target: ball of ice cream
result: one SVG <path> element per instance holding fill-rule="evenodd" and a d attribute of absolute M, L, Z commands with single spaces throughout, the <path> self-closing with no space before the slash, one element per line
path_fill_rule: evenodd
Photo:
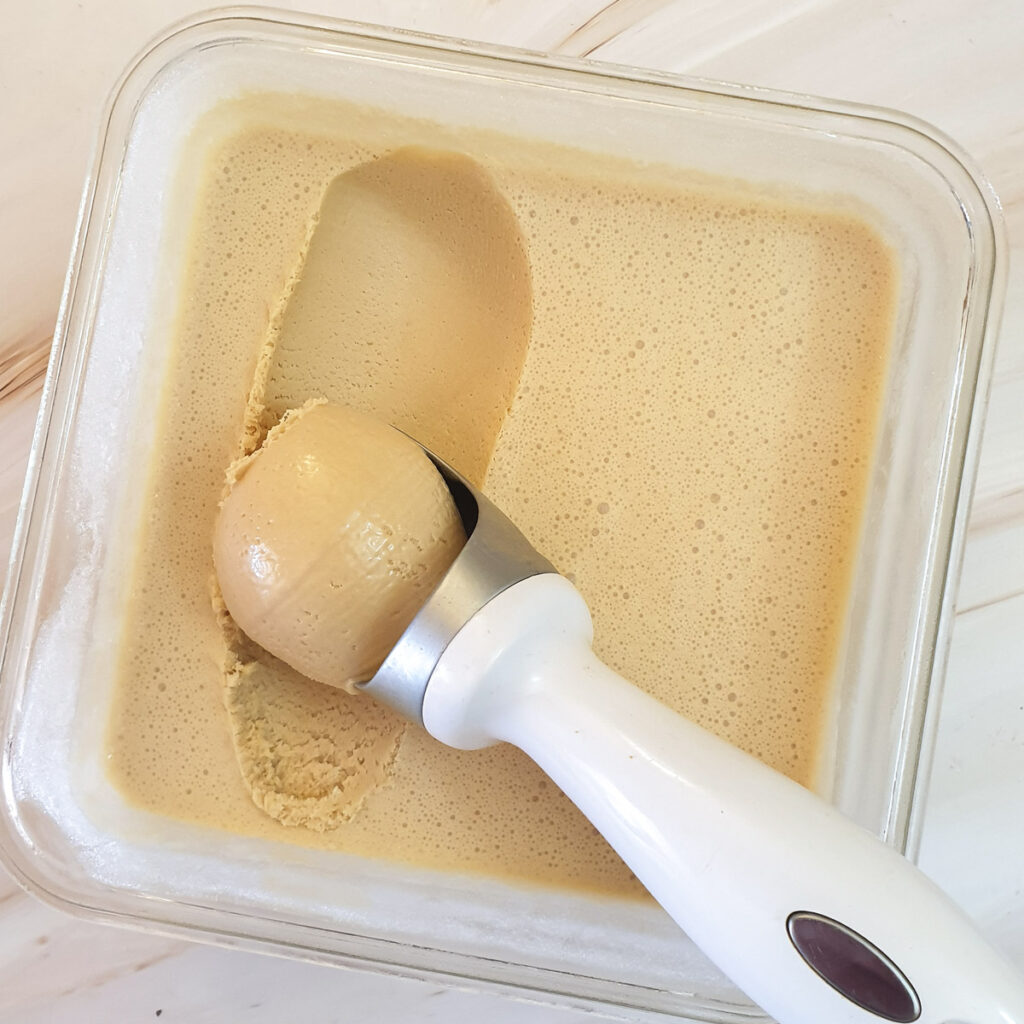
<path fill-rule="evenodd" d="M 214 562 L 225 605 L 240 628 L 265 649 L 312 679 L 347 688 L 372 676 L 454 560 L 467 538 L 447 485 L 419 445 L 386 423 L 348 408 L 319 403 L 290 414 L 270 432 L 261 448 L 233 466 L 214 532 Z"/>

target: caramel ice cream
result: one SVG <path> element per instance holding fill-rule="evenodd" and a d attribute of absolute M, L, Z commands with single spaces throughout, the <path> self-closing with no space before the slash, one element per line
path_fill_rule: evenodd
<path fill-rule="evenodd" d="M 313 402 L 289 414 L 271 431 L 260 448 L 231 467 L 228 487 L 214 531 L 213 556 L 224 605 L 239 627 L 266 650 L 311 679 L 350 690 L 373 675 L 453 561 L 466 540 L 462 524 L 447 486 L 420 446 L 391 426 L 353 409 Z"/>
<path fill-rule="evenodd" d="M 186 172 L 203 183 L 194 209 L 174 212 L 193 219 L 176 344 L 170 353 L 109 735 L 109 774 L 127 798 L 156 813 L 256 836 L 460 872 L 630 896 L 643 890 L 591 826 L 526 757 L 508 746 L 467 753 L 445 748 L 374 703 L 296 672 L 256 643 L 210 591 L 213 533 L 227 466 L 257 450 L 287 411 L 318 398 L 373 414 L 415 437 L 482 488 L 581 591 L 595 619 L 596 653 L 611 667 L 673 708 L 809 786 L 815 784 L 851 583 L 895 316 L 896 267 L 879 233 L 840 197 L 773 194 L 749 185 L 493 133 L 427 123 L 352 105 L 275 94 L 228 102 L 210 116 L 229 130 L 186 160 Z"/>

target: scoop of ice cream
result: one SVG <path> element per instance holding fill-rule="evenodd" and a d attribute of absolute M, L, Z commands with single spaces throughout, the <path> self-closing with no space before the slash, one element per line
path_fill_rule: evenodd
<path fill-rule="evenodd" d="M 225 605 L 239 627 L 265 649 L 312 679 L 347 688 L 372 676 L 464 545 L 465 533 L 447 485 L 419 445 L 386 423 L 354 410 L 320 402 L 289 414 L 269 433 L 262 447 L 233 466 L 214 532 L 214 562 Z"/>

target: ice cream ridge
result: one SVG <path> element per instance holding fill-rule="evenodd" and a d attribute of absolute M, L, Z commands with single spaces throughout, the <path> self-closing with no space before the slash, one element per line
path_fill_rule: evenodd
<path fill-rule="evenodd" d="M 237 625 L 263 648 L 311 679 L 352 691 L 356 684 L 370 679 L 460 551 L 466 537 L 449 490 L 430 459 L 415 441 L 377 418 L 346 407 L 315 400 L 287 414 L 256 451 L 233 465 L 214 530 L 214 563 L 224 602 Z"/>

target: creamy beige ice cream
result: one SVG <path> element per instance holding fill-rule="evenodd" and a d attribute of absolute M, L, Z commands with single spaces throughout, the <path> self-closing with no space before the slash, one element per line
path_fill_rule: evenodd
<path fill-rule="evenodd" d="M 449 870 L 630 896 L 643 890 L 592 827 L 524 755 L 506 745 L 476 752 L 451 751 L 375 703 L 300 675 L 250 640 L 209 590 L 213 531 L 227 465 L 257 449 L 286 411 L 318 397 L 370 413 L 414 436 L 477 484 L 581 591 L 595 619 L 596 651 L 607 664 L 664 702 L 804 783 L 814 785 L 853 570 L 894 321 L 896 267 L 884 239 L 840 198 L 780 194 L 658 166 L 301 97 L 256 96 L 223 105 L 213 120 L 231 128 L 186 172 L 202 184 L 195 206 L 175 211 L 195 224 L 181 283 L 182 309 L 168 364 L 109 735 L 109 774 L 127 798 L 153 812 L 249 835 Z"/>
<path fill-rule="evenodd" d="M 224 602 L 236 624 L 263 648 L 313 680 L 348 689 L 372 676 L 451 564 L 466 540 L 462 524 L 447 486 L 421 447 L 401 432 L 367 414 L 315 401 L 287 415 L 268 435 L 261 447 L 235 464 L 229 472 L 230 485 L 216 523 L 213 545 L 214 563 Z"/>

